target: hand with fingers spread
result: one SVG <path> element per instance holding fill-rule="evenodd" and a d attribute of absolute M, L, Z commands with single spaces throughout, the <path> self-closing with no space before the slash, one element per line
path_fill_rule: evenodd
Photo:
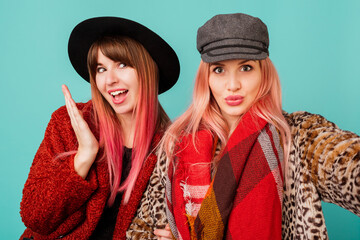
<path fill-rule="evenodd" d="M 62 89 L 65 99 L 66 106 L 71 122 L 74 131 L 78 142 L 78 150 L 75 156 L 74 161 L 74 169 L 79 175 L 85 179 L 96 157 L 97 153 L 99 149 L 99 144 L 97 140 L 86 122 L 83 118 L 82 113 L 78 109 L 74 100 L 73 100 L 69 90 L 66 85 L 62 85 Z"/>
<path fill-rule="evenodd" d="M 171 231 L 169 225 L 170 224 L 167 224 L 164 229 L 156 229 L 155 228 L 154 233 L 157 237 L 157 239 L 162 240 L 173 239 L 172 236 Z"/>

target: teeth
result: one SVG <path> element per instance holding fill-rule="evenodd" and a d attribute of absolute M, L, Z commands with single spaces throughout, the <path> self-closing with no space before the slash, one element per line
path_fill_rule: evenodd
<path fill-rule="evenodd" d="M 120 91 L 116 91 L 109 93 L 113 96 L 115 96 L 119 94 L 125 93 L 127 90 L 118 90 Z"/>

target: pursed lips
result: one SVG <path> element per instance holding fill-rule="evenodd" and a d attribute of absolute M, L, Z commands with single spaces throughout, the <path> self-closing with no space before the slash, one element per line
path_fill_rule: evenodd
<path fill-rule="evenodd" d="M 236 106 L 242 103 L 244 98 L 245 97 L 243 97 L 239 95 L 229 95 L 231 96 L 227 96 L 225 99 L 225 101 L 228 105 L 232 106 Z"/>

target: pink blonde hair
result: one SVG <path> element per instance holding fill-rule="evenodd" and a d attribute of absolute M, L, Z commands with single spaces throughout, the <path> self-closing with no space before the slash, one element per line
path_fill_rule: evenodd
<path fill-rule="evenodd" d="M 195 133 L 200 129 L 207 129 L 220 139 L 222 151 L 226 144 L 229 136 L 229 129 L 221 113 L 220 109 L 211 93 L 209 82 L 210 64 L 201 61 L 199 67 L 195 80 L 193 97 L 193 101 L 189 108 L 169 127 L 164 136 L 161 143 L 160 151 L 164 151 L 169 161 L 173 161 L 174 151 L 174 145 L 178 139 L 187 134 L 192 134 L 195 145 Z M 284 150 L 284 159 L 286 164 L 289 153 L 291 138 L 290 129 L 282 113 L 282 102 L 280 81 L 276 70 L 270 59 L 259 60 L 261 69 L 262 79 L 259 91 L 255 100 L 252 106 L 255 114 L 264 119 L 275 126 L 280 133 Z"/>
<path fill-rule="evenodd" d="M 93 44 L 90 49 L 88 55 L 88 66 L 90 78 L 93 105 L 96 125 L 99 130 L 99 147 L 103 149 L 101 159 L 106 160 L 108 164 L 111 192 L 109 199 L 108 204 L 112 205 L 118 192 L 125 191 L 124 202 L 127 203 L 129 199 L 137 178 L 147 156 L 153 150 L 151 145 L 154 134 L 157 130 L 165 129 L 168 124 L 169 119 L 158 100 L 158 69 L 156 64 L 147 51 L 141 44 L 131 38 L 120 36 L 115 37 L 104 37 Z M 135 133 L 132 154 L 132 160 L 130 172 L 124 183 L 120 185 L 122 169 L 123 144 L 121 124 L 111 106 L 100 93 L 96 85 L 96 73 L 98 49 L 107 57 L 114 61 L 118 61 L 126 64 L 136 69 L 139 85 L 138 101 L 134 110 L 135 122 Z"/>

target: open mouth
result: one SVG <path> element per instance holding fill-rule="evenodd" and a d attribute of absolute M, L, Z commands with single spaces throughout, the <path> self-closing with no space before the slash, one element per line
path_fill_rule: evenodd
<path fill-rule="evenodd" d="M 121 90 L 109 91 L 109 93 L 112 97 L 113 103 L 116 104 L 120 104 L 125 101 L 126 98 L 129 91 L 130 90 L 122 89 Z"/>
<path fill-rule="evenodd" d="M 119 91 L 114 91 L 110 93 L 114 99 L 115 98 L 122 96 L 121 95 L 121 94 L 125 94 L 129 91 L 127 90 L 117 90 Z"/>

